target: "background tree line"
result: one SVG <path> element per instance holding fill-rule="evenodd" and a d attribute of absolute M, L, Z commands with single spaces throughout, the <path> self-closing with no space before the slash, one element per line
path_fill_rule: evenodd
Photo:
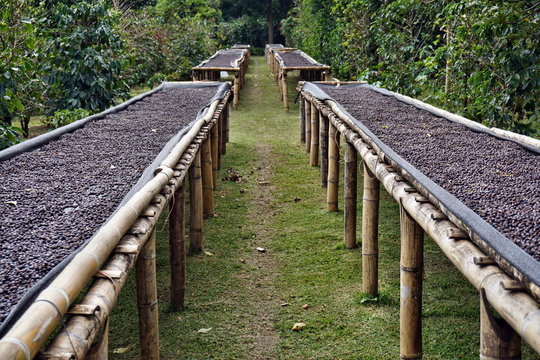
<path fill-rule="evenodd" d="M 92 113 L 98 112 L 128 97 L 131 88 L 152 86 L 164 80 L 190 80 L 191 67 L 209 57 L 216 49 L 243 42 L 262 48 L 271 35 L 281 41 L 277 26 L 290 7 L 290 1 L 280 0 L 237 1 L 227 0 L 3 0 L 0 4 L 0 149 L 12 145 L 28 134 L 28 125 L 32 116 L 49 115 L 43 120 L 48 126 L 57 127 Z"/>
<path fill-rule="evenodd" d="M 288 45 L 299 47 L 319 60 L 332 66 L 335 76 L 341 79 L 365 80 L 408 95 L 421 98 L 480 122 L 530 135 L 540 136 L 540 1 L 459 0 L 297 0 L 287 19 L 281 23 Z"/>
<path fill-rule="evenodd" d="M 18 141 L 28 133 L 28 122 L 36 115 L 50 115 L 44 120 L 48 125 L 59 126 L 85 115 L 100 111 L 129 96 L 130 89 L 154 85 L 163 80 L 189 80 L 191 67 L 210 56 L 216 49 L 239 43 L 251 44 L 257 53 L 267 42 L 282 43 L 300 48 L 317 59 L 331 65 L 337 78 L 364 80 L 429 102 L 483 123 L 540 137 L 540 61 L 540 1 L 522 0 L 236 0 L 3 0 L 0 4 L 0 149 Z"/>

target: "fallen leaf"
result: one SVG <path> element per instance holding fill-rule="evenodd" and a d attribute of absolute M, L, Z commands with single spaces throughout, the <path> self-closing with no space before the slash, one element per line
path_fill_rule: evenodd
<path fill-rule="evenodd" d="M 6 202 L 5 203 L 5 204 L 10 205 L 16 206 L 17 205 L 17 201 L 8 201 Z"/>
<path fill-rule="evenodd" d="M 289 306 L 289 303 L 284 303 L 280 304 L 280 306 L 284 307 Z"/>
<path fill-rule="evenodd" d="M 294 199 L 295 204 L 296 203 L 301 201 L 301 199 L 297 197 L 297 198 Z"/>
<path fill-rule="evenodd" d="M 210 256 L 214 256 L 214 254 L 208 251 L 205 250 L 203 251 L 204 255 Z"/>
<path fill-rule="evenodd" d="M 257 247 L 256 250 L 261 253 L 265 253 L 266 251 L 266 249 L 261 247 Z"/>
<path fill-rule="evenodd" d="M 214 328 L 202 328 L 198 330 L 197 333 L 201 333 L 205 334 L 211 331 Z"/>
<path fill-rule="evenodd" d="M 303 330 L 306 326 L 306 324 L 304 323 L 295 323 L 292 328 L 293 331 L 299 331 Z"/>
<path fill-rule="evenodd" d="M 306 310 L 310 307 L 309 306 L 308 304 L 304 304 L 303 306 L 302 304 L 302 308 L 305 310 Z"/>
<path fill-rule="evenodd" d="M 127 347 L 118 348 L 114 349 L 113 352 L 115 354 L 121 354 L 125 353 L 130 350 L 133 346 L 134 345 L 131 345 Z"/>

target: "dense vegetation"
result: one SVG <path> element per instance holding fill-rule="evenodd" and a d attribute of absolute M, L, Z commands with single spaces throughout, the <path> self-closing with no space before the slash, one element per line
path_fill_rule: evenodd
<path fill-rule="evenodd" d="M 287 1 L 271 0 L 246 1 L 210 0 L 66 0 L 4 0 L 0 5 L 0 150 L 19 141 L 21 136 L 27 136 L 30 119 L 38 115 L 47 115 L 43 121 L 47 126 L 61 126 L 83 114 L 98 112 L 127 97 L 131 88 L 151 86 L 164 80 L 189 80 L 191 67 L 210 56 L 216 49 L 238 43 L 248 43 L 261 47 L 266 43 L 268 33 L 279 35 L 276 26 L 288 10 Z"/>
<path fill-rule="evenodd" d="M 0 149 L 15 143 L 28 134 L 29 120 L 36 115 L 48 115 L 43 121 L 46 125 L 60 126 L 86 111 L 93 114 L 127 97 L 132 88 L 152 86 L 164 80 L 189 80 L 191 67 L 206 58 L 217 49 L 239 43 L 250 43 L 257 54 L 266 42 L 282 42 L 301 48 L 319 60 L 332 66 L 335 76 L 341 79 L 365 80 L 411 96 L 418 97 L 483 123 L 540 137 L 540 110 L 537 104 L 540 97 L 540 1 L 461 0 L 457 1 L 389 0 L 130 0 L 3 0 L 0 5 Z"/>
<path fill-rule="evenodd" d="M 427 1 L 423 0 L 298 0 L 282 26 L 289 45 L 300 47 L 319 60 L 330 64 L 337 78 L 365 80 L 414 97 L 419 97 L 483 123 L 532 135 L 540 136 L 540 108 L 537 104 L 540 97 L 540 1 L 460 0 Z"/>

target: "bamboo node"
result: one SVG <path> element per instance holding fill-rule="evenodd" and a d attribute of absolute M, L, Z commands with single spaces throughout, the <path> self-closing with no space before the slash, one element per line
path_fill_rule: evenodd
<path fill-rule="evenodd" d="M 464 240 L 469 239 L 468 233 L 460 229 L 454 228 L 452 228 L 448 231 L 450 232 L 449 237 L 450 239 L 455 240 Z"/>
<path fill-rule="evenodd" d="M 404 188 L 404 191 L 407 193 L 413 193 L 418 192 L 417 189 L 416 189 L 413 187 L 407 187 L 409 188 Z"/>
<path fill-rule="evenodd" d="M 400 269 L 405 272 L 412 273 L 421 273 L 423 271 L 423 267 L 407 267 L 403 265 L 400 264 Z"/>
<path fill-rule="evenodd" d="M 441 211 L 437 211 L 431 214 L 431 219 L 434 220 L 447 220 L 448 218 L 446 214 L 445 214 Z"/>
<path fill-rule="evenodd" d="M 100 270 L 96 272 L 95 277 L 98 278 L 118 279 L 125 273 L 123 271 L 111 270 Z"/>
<path fill-rule="evenodd" d="M 136 254 L 138 253 L 140 249 L 139 245 L 133 244 L 122 244 L 124 245 L 119 245 L 112 251 L 116 253 L 129 254 Z"/>
<path fill-rule="evenodd" d="M 421 196 L 416 196 L 415 199 L 416 202 L 423 203 L 430 203 L 429 199 L 425 197 Z"/>
<path fill-rule="evenodd" d="M 101 309 L 99 305 L 78 304 L 74 304 L 68 309 L 67 314 L 72 315 L 81 315 L 92 316 L 101 311 Z"/>

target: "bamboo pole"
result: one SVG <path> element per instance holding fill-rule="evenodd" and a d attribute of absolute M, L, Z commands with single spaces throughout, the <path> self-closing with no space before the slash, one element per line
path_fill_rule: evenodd
<path fill-rule="evenodd" d="M 214 206 L 213 193 L 214 189 L 213 182 L 213 172 L 212 149 L 210 136 L 203 141 L 201 148 L 201 168 L 202 184 L 203 206 L 203 217 L 206 218 L 212 217 L 214 213 Z"/>
<path fill-rule="evenodd" d="M 358 166 L 356 149 L 349 142 L 345 142 L 345 202 L 344 213 L 345 247 L 348 249 L 352 249 L 357 247 L 356 238 L 356 228 L 357 206 L 357 170 Z"/>
<path fill-rule="evenodd" d="M 311 103 L 306 99 L 304 99 L 305 105 L 305 120 L 306 118 L 305 125 L 306 129 L 305 138 L 306 140 L 305 145 L 305 149 L 308 154 L 310 151 L 311 143 L 310 145 L 311 133 L 311 120 L 310 122 L 311 116 Z"/>
<path fill-rule="evenodd" d="M 186 285 L 185 278 L 185 242 L 184 207 L 185 191 L 184 186 L 180 186 L 178 190 L 174 193 L 172 202 L 170 203 L 169 226 L 169 244 L 170 266 L 170 305 L 172 310 L 176 312 L 180 311 L 184 309 L 184 301 Z"/>
<path fill-rule="evenodd" d="M 328 179 L 328 142 L 329 122 L 327 117 L 320 111 L 320 135 L 321 167 L 321 185 L 326 188 L 327 187 Z"/>
<path fill-rule="evenodd" d="M 422 288 L 423 266 L 423 232 L 422 228 L 401 205 L 400 210 L 401 246 L 400 277 L 400 355 L 402 359 L 422 359 L 422 326 L 421 322 L 422 310 Z"/>
<path fill-rule="evenodd" d="M 480 293 L 480 360 L 516 360 L 521 359 L 521 339 L 517 332 L 512 329 L 504 319 L 496 318 L 492 313 L 488 302 L 485 295 L 485 291 L 481 288 Z"/>
<path fill-rule="evenodd" d="M 212 180 L 213 190 L 217 190 L 217 185 L 218 171 L 221 166 L 220 162 L 221 158 L 220 159 L 219 142 L 219 132 L 220 134 L 219 125 L 219 121 L 216 121 L 211 129 L 210 134 L 211 145 L 212 175 Z"/>
<path fill-rule="evenodd" d="M 195 156 L 194 161 L 189 170 L 190 194 L 190 239 L 189 254 L 199 254 L 202 250 L 202 238 L 203 216 L 203 202 L 202 187 L 201 164 L 201 150 L 199 150 Z"/>
<path fill-rule="evenodd" d="M 378 179 L 371 171 L 367 165 L 364 165 L 364 177 L 362 226 L 362 266 L 363 292 L 368 293 L 374 296 L 378 295 L 378 228 L 379 206 L 379 198 L 380 188 Z"/>
<path fill-rule="evenodd" d="M 305 106 L 305 102 L 301 96 L 299 103 L 300 103 L 300 108 L 299 106 L 300 112 L 300 117 L 299 115 L 300 121 L 300 142 L 305 144 L 306 140 L 306 117 Z"/>
<path fill-rule="evenodd" d="M 240 74 L 236 73 L 234 75 L 233 94 L 233 109 L 236 111 L 239 100 L 239 75 Z"/>
<path fill-rule="evenodd" d="M 327 197 L 327 210 L 330 212 L 338 212 L 338 198 L 339 176 L 339 132 L 337 132 L 335 127 L 333 124 L 329 124 L 329 139 L 328 162 L 328 174 Z"/>
<path fill-rule="evenodd" d="M 282 71 L 282 76 L 281 78 L 282 82 L 281 87 L 282 85 L 282 90 L 283 102 L 285 111 L 289 112 L 288 95 L 288 90 L 287 77 L 287 73 L 286 71 Z"/>
<path fill-rule="evenodd" d="M 155 248 L 156 233 L 154 229 L 150 238 L 144 246 L 137 260 L 136 268 L 137 299 L 139 318 L 139 324 L 141 359 L 155 360 L 159 360 L 159 328 L 156 271 L 156 255 Z"/>
<path fill-rule="evenodd" d="M 314 104 L 311 104 L 310 118 L 311 124 L 311 128 L 310 151 L 310 166 L 318 166 L 319 162 L 319 135 L 320 137 L 319 130 L 319 113 L 317 109 Z"/>

